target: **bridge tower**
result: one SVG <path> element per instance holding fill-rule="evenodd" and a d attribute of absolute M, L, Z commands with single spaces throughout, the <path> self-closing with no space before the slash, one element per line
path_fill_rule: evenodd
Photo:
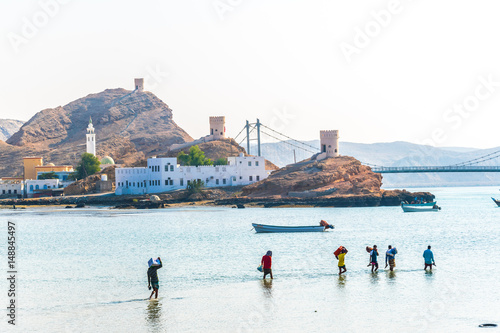
<path fill-rule="evenodd" d="M 225 137 L 225 117 L 223 116 L 214 116 L 209 118 L 210 126 L 210 135 L 213 136 L 213 139 L 217 140 L 226 138 Z"/>
<path fill-rule="evenodd" d="M 323 158 L 334 157 L 339 157 L 339 142 L 338 144 L 339 136 L 339 130 L 321 130 L 320 133 L 320 144 L 321 154 Z"/>

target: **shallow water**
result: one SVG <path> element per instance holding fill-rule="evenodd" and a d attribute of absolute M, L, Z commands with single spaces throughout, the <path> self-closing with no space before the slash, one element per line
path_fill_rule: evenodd
<path fill-rule="evenodd" d="M 68 210 L 58 209 L 2 210 L 3 226 L 9 220 L 17 223 L 18 249 L 18 313 L 16 329 L 12 330 L 4 319 L 0 324 L 0 331 L 83 332 L 181 332 L 262 331 L 285 332 L 296 331 L 319 332 L 385 332 L 389 330 L 409 332 L 467 332 L 477 330 L 480 323 L 499 323 L 499 288 L 500 259 L 497 255 L 500 210 L 489 197 L 500 195 L 496 187 L 432 188 L 442 212 L 403 213 L 400 207 L 354 208 L 298 208 L 274 209 L 188 208 L 128 211 L 89 208 Z M 334 224 L 335 230 L 323 233 L 257 234 L 250 229 L 253 222 L 288 225 L 317 224 L 322 218 Z M 382 255 L 389 243 L 398 248 L 395 273 L 385 271 L 382 256 L 378 273 L 372 275 L 366 266 L 369 257 L 364 247 L 377 244 Z M 148 258 L 157 256 L 162 258 L 164 267 L 158 271 L 160 279 L 160 299 L 155 301 L 144 300 L 149 294 L 146 275 Z M 256 268 L 266 250 L 272 250 L 274 281 L 263 282 Z M 339 278 L 337 264 L 332 252 L 341 244 L 349 249 L 346 259 L 347 273 Z M 431 274 L 424 272 L 422 253 L 428 244 L 432 245 L 437 265 Z M 0 285 L 3 303 L 7 304 L 7 284 L 3 278 Z"/>

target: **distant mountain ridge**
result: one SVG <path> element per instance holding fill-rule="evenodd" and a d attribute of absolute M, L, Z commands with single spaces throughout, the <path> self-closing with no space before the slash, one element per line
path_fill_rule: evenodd
<path fill-rule="evenodd" d="M 397 166 L 432 166 L 436 165 L 447 166 L 470 160 L 500 150 L 500 147 L 488 149 L 478 149 L 457 147 L 441 148 L 420 145 L 401 141 L 396 142 L 367 144 L 347 142 L 340 142 L 340 155 L 352 156 L 364 163 L 388 167 Z M 420 173 L 416 174 L 383 174 L 383 181 L 384 187 L 454 186 L 495 185 L 500 185 L 500 173 Z M 266 143 L 261 145 L 262 155 L 280 167 L 290 164 L 294 162 L 294 148 L 297 162 L 313 155 L 294 146 L 302 146 L 294 142 L 287 143 Z M 319 139 L 304 142 L 309 146 L 303 146 L 310 150 L 314 150 L 310 146 L 319 148 Z M 500 166 L 500 158 L 481 163 L 481 165 L 491 165 Z M 255 153 L 258 149 L 253 145 L 250 152 Z"/>
<path fill-rule="evenodd" d="M 10 119 L 0 119 L 0 139 L 1 141 L 5 141 L 10 138 L 13 134 L 17 132 L 19 129 L 24 123 L 23 121 Z"/>

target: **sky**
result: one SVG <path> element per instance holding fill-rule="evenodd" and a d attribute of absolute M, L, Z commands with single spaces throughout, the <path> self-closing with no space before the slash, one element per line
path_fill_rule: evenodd
<path fill-rule="evenodd" d="M 1 0 L 0 5 L 0 119 L 29 120 L 36 112 L 66 104 L 76 99 L 111 88 L 134 89 L 133 78 L 145 77 L 145 90 L 151 91 L 172 108 L 175 122 L 195 138 L 208 135 L 208 116 L 225 115 L 228 136 L 235 137 L 247 121 L 255 122 L 258 117 L 262 123 L 295 139 L 304 140 L 318 139 L 320 130 L 339 129 L 341 141 L 368 143 L 402 141 L 439 146 L 457 146 L 483 148 L 500 146 L 498 131 L 500 100 L 500 45 L 498 41 L 500 2 L 493 0 L 461 1 L 391 0 L 387 1 L 279 0 L 259 1 L 237 0 L 150 0 L 146 1 L 112 0 L 43 0 L 37 1 Z"/>

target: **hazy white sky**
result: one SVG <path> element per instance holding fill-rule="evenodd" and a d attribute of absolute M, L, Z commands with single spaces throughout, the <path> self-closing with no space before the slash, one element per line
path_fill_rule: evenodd
<path fill-rule="evenodd" d="M 228 136 L 235 136 L 248 120 L 259 118 L 265 124 L 298 139 L 318 139 L 320 129 L 340 129 L 341 140 L 366 143 L 401 140 L 438 146 L 463 146 L 483 148 L 499 146 L 498 125 L 500 118 L 500 44 L 498 40 L 500 2 L 493 0 L 474 1 L 376 0 L 365 1 L 217 0 L 148 1 L 46 0 L 35 1 L 1 0 L 0 5 L 0 33 L 2 37 L 0 59 L 0 117 L 27 120 L 40 110 L 66 104 L 78 98 L 110 88 L 133 89 L 134 77 L 146 77 L 146 89 L 154 93 L 173 109 L 175 121 L 195 138 L 208 134 L 208 116 L 225 114 Z"/>

